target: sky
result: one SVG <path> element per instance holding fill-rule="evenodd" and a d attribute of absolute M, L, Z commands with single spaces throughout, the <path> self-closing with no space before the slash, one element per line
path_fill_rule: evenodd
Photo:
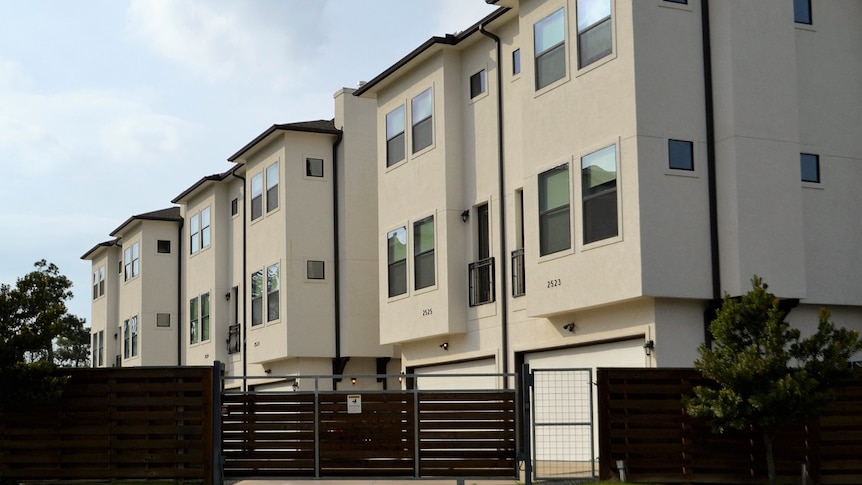
<path fill-rule="evenodd" d="M 42 258 L 54 264 L 73 281 L 75 297 L 69 302 L 70 313 L 89 320 L 91 267 L 79 257 L 100 242 L 110 240 L 110 233 L 132 215 L 170 207 L 171 200 L 202 177 L 229 169 L 227 158 L 273 124 L 333 118 L 333 94 L 342 87 L 356 87 L 359 81 L 372 79 L 429 38 L 465 29 L 495 9 L 480 0 L 31 0 L 0 0 L 0 283 L 12 285 Z"/>

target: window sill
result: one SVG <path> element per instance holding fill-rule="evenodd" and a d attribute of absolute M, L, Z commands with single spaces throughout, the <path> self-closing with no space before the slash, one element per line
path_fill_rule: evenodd
<path fill-rule="evenodd" d="M 580 249 L 583 252 L 622 242 L 624 237 L 620 233 L 619 235 L 596 241 L 591 242 L 587 244 L 583 244 Z"/>
<path fill-rule="evenodd" d="M 579 67 L 575 75 L 576 78 L 586 74 L 592 71 L 601 67 L 617 58 L 616 50 L 601 58 L 596 60 L 589 64 L 583 67 Z M 616 49 L 615 42 L 614 44 L 614 49 Z"/>
<path fill-rule="evenodd" d="M 821 181 L 819 184 L 818 182 L 804 182 L 803 180 L 802 184 L 802 188 L 808 189 L 823 190 L 824 190 L 824 187 Z"/>
<path fill-rule="evenodd" d="M 388 173 L 404 165 L 407 161 L 406 156 L 405 158 L 391 165 L 385 167 L 385 172 L 383 173 Z"/>
<path fill-rule="evenodd" d="M 796 30 L 812 32 L 817 32 L 817 30 L 813 24 L 809 24 L 799 23 L 794 22 L 794 26 Z"/>
<path fill-rule="evenodd" d="M 534 99 L 539 97 L 558 88 L 559 87 L 564 85 L 570 81 L 570 76 L 568 72 L 568 64 L 567 66 L 567 74 L 563 77 L 535 91 L 533 97 Z"/>
<path fill-rule="evenodd" d="M 657 0 L 657 6 L 663 8 L 692 12 L 693 10 L 691 3 L 683 4 L 681 3 L 671 2 L 664 0 Z"/>
<path fill-rule="evenodd" d="M 700 173 L 696 170 L 674 169 L 666 168 L 664 174 L 667 176 L 677 177 L 692 178 L 700 178 Z"/>

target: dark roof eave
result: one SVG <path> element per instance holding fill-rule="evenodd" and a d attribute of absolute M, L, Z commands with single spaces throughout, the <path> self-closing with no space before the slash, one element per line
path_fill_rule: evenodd
<path fill-rule="evenodd" d="M 338 135 L 342 133 L 342 131 L 334 127 L 334 121 L 330 120 L 331 127 L 315 126 L 311 123 L 274 124 L 227 159 L 229 162 L 234 162 L 238 159 L 245 153 L 276 131 L 289 131 Z"/>
<path fill-rule="evenodd" d="M 239 165 L 236 165 L 223 173 L 206 176 L 200 179 L 173 199 L 170 201 L 173 203 L 177 203 L 206 183 L 212 181 L 223 181 L 234 172 L 238 169 Z"/>
<path fill-rule="evenodd" d="M 182 222 L 183 220 L 180 214 L 180 207 L 172 207 L 165 209 L 159 210 L 132 216 L 125 221 L 113 231 L 110 234 L 110 236 L 116 236 L 128 225 L 137 220 L 165 221 L 170 222 Z"/>
<path fill-rule="evenodd" d="M 370 90 L 385 79 L 399 70 L 412 61 L 427 50 L 436 45 L 454 46 L 479 31 L 481 25 L 486 24 L 500 17 L 511 9 L 504 7 L 500 7 L 476 23 L 456 35 L 448 34 L 444 37 L 436 36 L 432 37 L 381 73 L 376 76 L 353 92 L 353 96 L 361 96 Z"/>
<path fill-rule="evenodd" d="M 89 256 L 98 250 L 104 247 L 108 247 L 112 246 L 117 245 L 117 239 L 113 239 L 113 240 L 101 242 L 96 245 L 81 256 L 80 259 L 87 260 Z"/>

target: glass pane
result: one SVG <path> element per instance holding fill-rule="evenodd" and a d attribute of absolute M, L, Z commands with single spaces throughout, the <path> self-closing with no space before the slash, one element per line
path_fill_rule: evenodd
<path fill-rule="evenodd" d="M 135 243 L 132 247 L 132 259 L 136 261 L 139 257 L 139 243 Z"/>
<path fill-rule="evenodd" d="M 199 231 L 199 214 L 196 214 L 191 217 L 190 222 L 190 233 L 193 234 Z"/>
<path fill-rule="evenodd" d="M 387 167 L 392 165 L 404 159 L 405 158 L 405 154 L 404 133 L 403 132 L 387 141 Z"/>
<path fill-rule="evenodd" d="M 251 180 L 251 194 L 252 198 L 257 197 L 262 195 L 263 187 L 263 174 L 258 174 L 253 176 Z"/>
<path fill-rule="evenodd" d="M 201 295 L 200 299 L 201 303 L 201 316 L 209 316 L 210 312 L 210 297 L 209 292 L 205 294 Z"/>
<path fill-rule="evenodd" d="M 565 20 L 564 15 L 565 11 L 561 8 L 535 24 L 534 29 L 534 39 L 535 53 L 537 56 L 560 43 L 564 42 L 565 36 Z"/>
<path fill-rule="evenodd" d="M 277 185 L 279 180 L 278 166 L 278 162 L 275 162 L 267 168 L 266 173 L 266 182 L 267 190 Z"/>
<path fill-rule="evenodd" d="M 267 293 L 277 292 L 280 288 L 279 265 L 275 264 L 267 268 Z"/>
<path fill-rule="evenodd" d="M 211 242 L 211 231 L 209 227 L 205 227 L 201 232 L 201 243 L 202 247 L 209 247 Z"/>
<path fill-rule="evenodd" d="M 411 105 L 412 113 L 412 122 L 414 126 L 421 121 L 432 116 L 433 110 L 433 97 L 431 87 L 412 99 Z"/>
<path fill-rule="evenodd" d="M 388 266 L 388 286 L 389 292 L 388 294 L 390 297 L 400 295 L 406 293 L 406 261 L 403 260 Z"/>
<path fill-rule="evenodd" d="M 473 98 L 485 92 L 486 86 L 486 82 L 485 71 L 484 69 L 479 72 L 475 74 L 470 77 L 470 97 Z"/>
<path fill-rule="evenodd" d="M 316 158 L 306 158 L 306 175 L 314 177 L 323 177 L 323 160 Z"/>
<path fill-rule="evenodd" d="M 262 195 L 259 195 L 251 199 L 251 219 L 253 220 L 260 217 L 262 214 Z"/>
<path fill-rule="evenodd" d="M 794 21 L 797 23 L 808 24 L 812 24 L 811 11 L 811 5 L 810 0 L 794 0 Z"/>
<path fill-rule="evenodd" d="M 263 291 L 263 271 L 257 271 L 252 274 L 251 283 L 251 290 L 252 298 L 258 298 L 262 297 Z"/>
<path fill-rule="evenodd" d="M 513 74 L 517 74 L 521 72 L 521 64 L 520 49 L 513 50 L 512 57 L 513 66 L 512 70 Z"/>
<path fill-rule="evenodd" d="M 419 289 L 435 285 L 434 254 L 433 248 L 432 250 L 423 254 L 415 256 L 415 288 Z"/>
<path fill-rule="evenodd" d="M 392 263 L 406 259 L 407 236 L 405 227 L 401 227 L 388 233 L 388 263 Z"/>
<path fill-rule="evenodd" d="M 591 26 L 611 15 L 611 0 L 577 0 L 578 32 L 582 32 Z"/>
<path fill-rule="evenodd" d="M 616 164 L 615 145 L 610 146 L 590 154 L 582 158 L 582 185 L 585 196 L 595 192 L 612 188 L 616 186 Z"/>
<path fill-rule="evenodd" d="M 270 212 L 278 207 L 278 187 L 277 185 L 268 189 L 267 190 L 267 201 L 266 199 L 267 212 Z"/>
<path fill-rule="evenodd" d="M 800 154 L 801 166 L 801 177 L 802 181 L 808 182 L 819 183 L 820 181 L 819 166 L 819 156 L 812 154 L 806 154 Z"/>
<path fill-rule="evenodd" d="M 545 255 L 568 249 L 571 247 L 570 216 L 569 205 L 556 210 L 548 212 L 539 216 L 540 228 L 540 255 Z"/>
<path fill-rule="evenodd" d="M 307 261 L 307 279 L 324 279 L 324 261 L 313 261 L 309 260 L 311 261 Z"/>
<path fill-rule="evenodd" d="M 432 124 L 432 118 L 428 118 L 413 126 L 413 137 L 412 152 L 415 153 L 431 145 L 433 141 Z"/>
<path fill-rule="evenodd" d="M 267 299 L 267 321 L 271 321 L 275 320 L 279 318 L 279 298 L 280 292 L 276 291 L 268 294 Z"/>
<path fill-rule="evenodd" d="M 262 310 L 263 299 L 262 297 L 252 298 L 252 325 L 258 325 L 262 323 Z"/>
<path fill-rule="evenodd" d="M 430 217 L 417 222 L 414 225 L 414 254 L 418 254 L 435 249 L 434 248 L 434 221 L 433 217 Z"/>
<path fill-rule="evenodd" d="M 402 105 L 386 115 L 386 139 L 389 140 L 405 131 L 405 109 L 404 105 Z"/>
<path fill-rule="evenodd" d="M 210 339 L 210 316 L 205 316 L 201 318 L 201 341 L 206 341 Z"/>
<path fill-rule="evenodd" d="M 579 37 L 579 51 L 580 67 L 586 66 L 611 53 L 612 49 L 611 23 L 609 19 L 593 28 L 583 33 Z"/>
<path fill-rule="evenodd" d="M 570 201 L 569 194 L 569 186 L 568 165 L 564 165 L 550 170 L 539 175 L 539 209 L 540 213 L 561 206 L 568 205 Z"/>
<path fill-rule="evenodd" d="M 669 169 L 685 170 L 693 170 L 693 142 L 676 140 L 671 139 L 668 142 Z"/>
<path fill-rule="evenodd" d="M 536 59 L 536 89 L 540 89 L 564 77 L 566 73 L 566 53 L 564 44 L 557 47 L 547 52 Z"/>
<path fill-rule="evenodd" d="M 206 227 L 210 226 L 210 208 L 209 207 L 205 208 L 201 211 L 201 227 Z"/>
<path fill-rule="evenodd" d="M 190 319 L 194 320 L 198 318 L 199 314 L 198 313 L 198 298 L 194 298 L 190 300 Z"/>
<path fill-rule="evenodd" d="M 588 244 L 592 242 L 616 236 L 618 235 L 617 212 L 617 194 L 616 190 L 608 190 L 583 201 L 583 222 L 584 244 Z"/>

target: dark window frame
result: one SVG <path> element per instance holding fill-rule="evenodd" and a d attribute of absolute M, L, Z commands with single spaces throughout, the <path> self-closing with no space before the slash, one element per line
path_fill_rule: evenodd
<path fill-rule="evenodd" d="M 308 177 L 323 178 L 325 173 L 324 162 L 323 158 L 306 157 L 306 176 Z"/>
<path fill-rule="evenodd" d="M 820 156 L 818 154 L 806 153 L 800 153 L 800 159 L 801 181 L 807 183 L 821 184 Z M 813 165 L 808 166 L 806 162 Z"/>
<path fill-rule="evenodd" d="M 812 4 L 811 0 L 793 0 L 794 14 L 794 22 L 798 24 L 807 25 L 813 25 Z"/>
<path fill-rule="evenodd" d="M 486 69 L 481 69 L 481 70 L 470 76 L 469 82 L 470 96 L 471 100 L 487 92 L 487 82 Z"/>
<path fill-rule="evenodd" d="M 162 254 L 171 254 L 171 240 L 163 240 L 159 239 L 157 242 L 157 253 Z"/>
<path fill-rule="evenodd" d="M 668 168 L 672 170 L 691 171 L 695 171 L 694 158 L 694 146 L 692 141 L 673 139 L 668 139 Z M 684 155 L 683 158 L 678 158 L 677 155 Z"/>

